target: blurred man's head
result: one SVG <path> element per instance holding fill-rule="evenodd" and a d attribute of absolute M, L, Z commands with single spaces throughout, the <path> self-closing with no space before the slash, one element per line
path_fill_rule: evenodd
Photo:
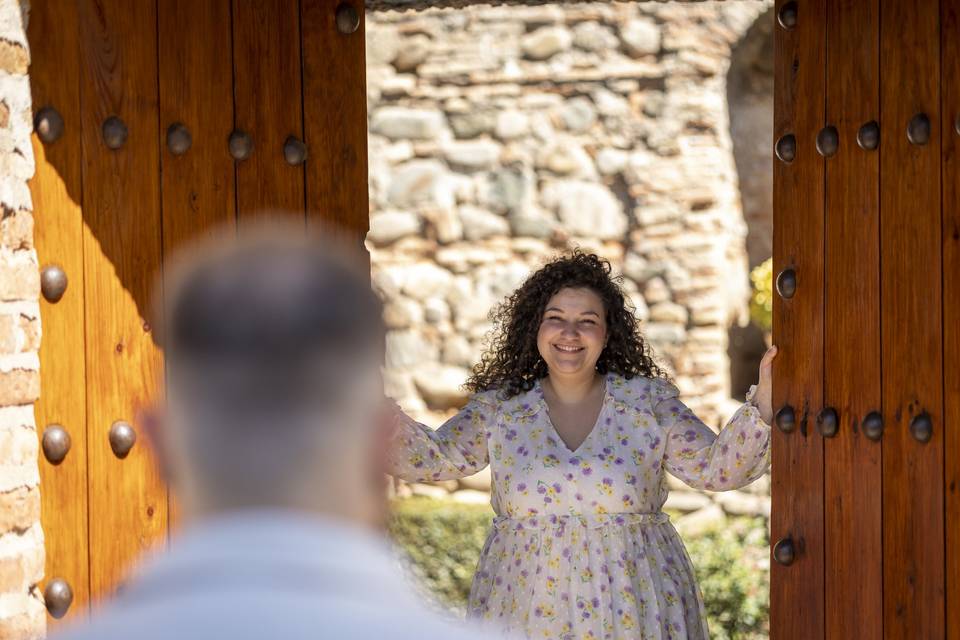
<path fill-rule="evenodd" d="M 382 476 L 377 464 L 382 388 L 380 374 L 384 335 L 380 303 L 371 289 L 358 257 L 345 255 L 304 234 L 302 222 L 294 227 L 274 221 L 274 230 L 253 232 L 197 246 L 166 267 L 159 337 L 165 352 L 167 392 L 165 416 L 155 435 L 162 462 L 188 518 L 237 508 L 278 507 L 316 511 L 367 522 L 381 517 Z"/>

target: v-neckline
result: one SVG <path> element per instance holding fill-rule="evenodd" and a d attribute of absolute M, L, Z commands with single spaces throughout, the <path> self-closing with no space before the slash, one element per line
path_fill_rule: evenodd
<path fill-rule="evenodd" d="M 595 422 L 593 426 L 576 448 L 571 449 L 569 445 L 559 433 L 549 413 L 549 406 L 546 400 L 541 378 L 536 381 L 536 388 L 538 399 L 542 406 L 546 420 L 553 434 L 557 439 L 560 445 L 571 455 L 576 455 L 591 438 L 601 425 L 602 419 L 610 397 L 609 382 L 609 375 L 603 375 L 603 389 L 601 403 Z"/>

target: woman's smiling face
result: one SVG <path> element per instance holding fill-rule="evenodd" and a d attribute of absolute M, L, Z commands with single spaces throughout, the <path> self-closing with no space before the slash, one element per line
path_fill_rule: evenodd
<path fill-rule="evenodd" d="M 564 288 L 551 297 L 546 305 L 537 336 L 538 349 L 547 366 L 550 373 L 564 376 L 593 373 L 606 341 L 606 312 L 601 298 L 595 291 L 585 288 Z"/>

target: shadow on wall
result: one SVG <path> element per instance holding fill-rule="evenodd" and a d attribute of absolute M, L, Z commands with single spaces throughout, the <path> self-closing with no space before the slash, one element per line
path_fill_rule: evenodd
<path fill-rule="evenodd" d="M 731 137 L 747 234 L 746 242 L 750 269 L 755 267 L 772 255 L 773 222 L 772 211 L 772 152 L 774 61 L 774 13 L 772 7 L 759 17 L 732 51 L 727 81 L 727 97 Z M 730 359 L 731 395 L 742 400 L 750 385 L 755 383 L 759 363 L 766 348 L 764 333 L 754 322 L 743 326 L 733 325 L 729 330 L 728 355 Z"/>

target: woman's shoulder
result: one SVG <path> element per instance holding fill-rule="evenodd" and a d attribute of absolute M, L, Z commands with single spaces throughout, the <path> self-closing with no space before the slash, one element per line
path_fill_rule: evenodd
<path fill-rule="evenodd" d="M 608 380 L 610 393 L 615 400 L 621 403 L 638 408 L 644 408 L 656 405 L 664 400 L 679 396 L 679 390 L 676 385 L 666 378 L 637 375 L 629 378 L 619 374 L 610 374 Z"/>
<path fill-rule="evenodd" d="M 473 393 L 470 397 L 470 402 L 478 404 L 487 407 L 495 407 L 502 403 L 502 399 L 497 389 L 490 389 Z"/>
<path fill-rule="evenodd" d="M 529 413 L 535 410 L 539 403 L 536 402 L 536 388 L 513 395 L 509 395 L 502 389 L 496 388 L 475 393 L 470 397 L 470 402 L 486 409 L 502 413 Z"/>

